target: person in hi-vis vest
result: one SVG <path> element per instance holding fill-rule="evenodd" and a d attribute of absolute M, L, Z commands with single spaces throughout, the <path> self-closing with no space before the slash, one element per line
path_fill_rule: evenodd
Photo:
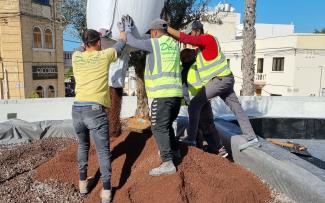
<path fill-rule="evenodd" d="M 167 30 L 170 35 L 177 39 L 182 43 L 193 45 L 198 47 L 198 51 L 196 59 L 198 74 L 204 86 L 196 95 L 191 101 L 189 105 L 189 130 L 188 128 L 189 137 L 192 137 L 192 142 L 195 142 L 196 135 L 197 135 L 199 120 L 202 109 L 210 99 L 219 96 L 234 113 L 242 130 L 243 136 L 247 141 L 246 143 L 239 146 L 240 151 L 252 146 L 259 146 L 260 144 L 248 118 L 239 102 L 234 90 L 234 77 L 230 69 L 224 54 L 222 53 L 220 45 L 216 38 L 208 34 L 204 34 L 203 24 L 197 20 L 192 23 L 192 29 L 190 35 L 178 31 L 170 27 Z"/>
<path fill-rule="evenodd" d="M 159 152 L 162 162 L 160 166 L 149 171 L 149 175 L 153 176 L 157 176 L 176 173 L 176 168 L 173 162 L 173 158 L 180 158 L 180 152 L 178 144 L 176 140 L 172 124 L 177 117 L 179 112 L 183 95 L 181 78 L 180 53 L 178 42 L 167 34 L 167 22 L 160 19 L 154 20 L 150 25 L 147 34 L 151 35 L 151 39 L 137 39 L 133 36 L 132 31 L 134 27 L 133 19 L 129 16 L 122 17 L 122 22 L 125 26 L 125 31 L 127 34 L 127 43 L 133 47 L 148 52 L 144 76 L 146 93 L 148 97 L 153 99 L 151 106 L 151 129 L 159 149 Z"/>
<path fill-rule="evenodd" d="M 227 157 L 228 155 L 227 151 L 222 144 L 220 139 L 219 134 L 214 124 L 214 119 L 212 110 L 210 102 L 207 102 L 202 109 L 200 116 L 198 128 L 198 134 L 196 140 L 197 147 L 201 148 L 205 151 L 216 154 L 222 157 Z M 185 104 L 188 105 L 190 101 L 197 93 L 201 89 L 203 85 L 198 75 L 198 71 L 197 70 L 195 61 L 196 55 L 196 51 L 193 49 L 186 49 L 181 50 L 180 57 L 182 65 L 182 76 L 183 88 Z M 182 142 L 192 145 L 192 143 L 188 143 L 188 139 L 184 139 Z M 204 140 L 208 143 L 205 147 L 202 142 Z"/>

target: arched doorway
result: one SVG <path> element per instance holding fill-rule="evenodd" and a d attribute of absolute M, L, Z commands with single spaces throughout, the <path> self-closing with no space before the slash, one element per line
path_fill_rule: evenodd
<path fill-rule="evenodd" d="M 44 98 L 44 88 L 42 86 L 38 86 L 36 89 L 36 93 L 38 94 L 39 98 Z"/>
<path fill-rule="evenodd" d="M 47 97 L 50 98 L 54 98 L 55 96 L 55 90 L 54 86 L 50 85 L 49 87 L 48 85 L 47 93 Z"/>

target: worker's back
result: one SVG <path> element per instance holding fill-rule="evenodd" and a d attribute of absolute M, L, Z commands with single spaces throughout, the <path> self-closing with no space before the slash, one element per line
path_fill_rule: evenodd
<path fill-rule="evenodd" d="M 106 107 L 109 106 L 110 103 L 108 95 L 108 69 L 110 64 L 116 60 L 117 56 L 115 49 L 109 49 L 98 51 L 90 51 L 80 52 L 78 51 L 74 53 L 72 59 L 73 71 L 76 81 L 76 101 L 96 102 Z"/>

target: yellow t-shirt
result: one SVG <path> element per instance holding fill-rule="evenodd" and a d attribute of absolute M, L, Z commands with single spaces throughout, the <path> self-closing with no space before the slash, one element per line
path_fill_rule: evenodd
<path fill-rule="evenodd" d="M 89 102 L 96 102 L 106 107 L 110 107 L 110 102 L 108 84 L 108 70 L 111 63 L 117 61 L 117 54 L 115 49 L 110 48 L 101 51 L 97 51 L 87 52 L 89 51 L 81 52 L 78 51 L 74 53 L 72 57 L 72 61 L 73 71 L 76 82 L 76 98 L 75 96 L 76 101 Z"/>

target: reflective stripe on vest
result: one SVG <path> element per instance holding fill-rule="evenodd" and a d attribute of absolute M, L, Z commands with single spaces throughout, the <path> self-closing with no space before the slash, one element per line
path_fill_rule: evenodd
<path fill-rule="evenodd" d="M 203 56 L 201 51 L 198 53 L 197 58 L 197 68 L 203 85 L 205 85 L 208 81 L 217 76 L 226 76 L 232 73 L 231 72 L 231 71 L 224 55 L 222 52 L 221 47 L 217 39 L 215 39 L 218 44 L 218 57 L 217 57 L 211 61 L 206 61 Z"/>
<path fill-rule="evenodd" d="M 157 39 L 151 39 L 153 51 L 147 58 L 145 73 L 144 77 L 145 81 L 145 85 L 147 96 L 151 98 L 172 97 L 183 97 L 181 77 L 181 72 L 179 56 L 179 48 L 177 42 L 168 36 L 165 35 Z"/>
<path fill-rule="evenodd" d="M 198 72 L 195 64 L 193 64 L 190 68 L 188 72 L 187 78 L 188 90 L 190 96 L 193 97 L 197 94 L 197 92 L 201 89 L 203 85 Z"/>

